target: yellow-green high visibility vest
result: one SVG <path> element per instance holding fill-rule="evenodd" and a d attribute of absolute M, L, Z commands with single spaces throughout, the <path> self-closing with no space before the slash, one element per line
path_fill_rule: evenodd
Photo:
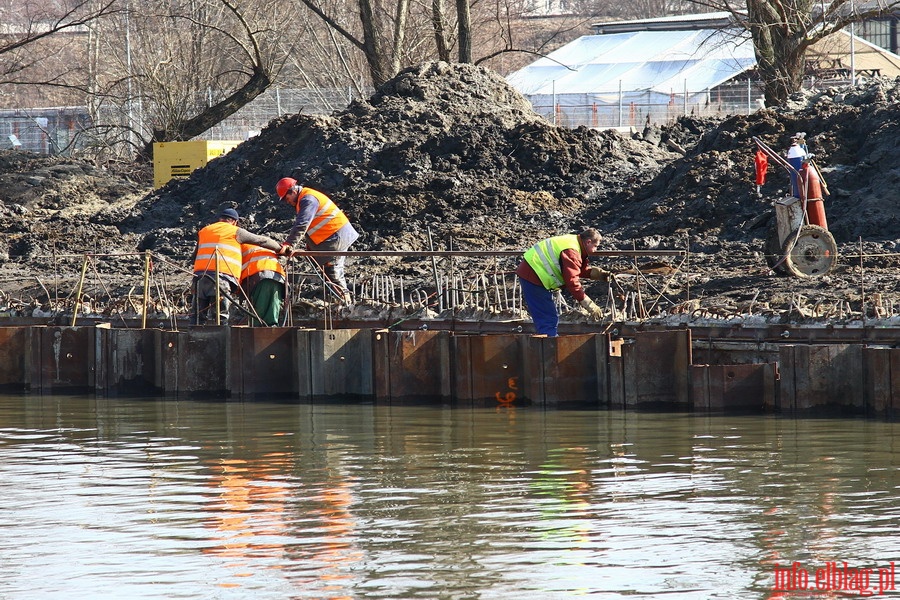
<path fill-rule="evenodd" d="M 545 239 L 533 246 L 524 253 L 524 260 L 531 266 L 538 276 L 546 289 L 553 290 L 561 288 L 565 283 L 563 279 L 560 262 L 560 256 L 563 251 L 569 249 L 580 251 L 580 246 L 578 235 L 570 234 Z"/>

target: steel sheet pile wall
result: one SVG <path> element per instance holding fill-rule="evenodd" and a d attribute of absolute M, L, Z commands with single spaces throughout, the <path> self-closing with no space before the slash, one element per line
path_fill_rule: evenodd
<path fill-rule="evenodd" d="M 444 331 L 397 331 L 362 329 L 321 330 L 288 328 L 203 327 L 179 331 L 114 328 L 104 325 L 72 327 L 46 326 L 0 327 L 0 390 L 46 394 L 94 392 L 107 395 L 173 395 L 311 401 L 338 398 L 386 403 L 445 402 L 474 406 L 515 406 L 680 409 L 707 411 L 767 411 L 814 415 L 838 412 L 893 417 L 900 402 L 900 349 L 860 344 L 782 344 L 777 347 L 777 362 L 764 362 L 773 356 L 771 347 L 756 364 L 694 365 L 690 330 L 637 332 L 624 340 L 597 332 L 549 338 L 517 334 L 463 334 Z M 743 361 L 752 343 L 738 350 Z"/>

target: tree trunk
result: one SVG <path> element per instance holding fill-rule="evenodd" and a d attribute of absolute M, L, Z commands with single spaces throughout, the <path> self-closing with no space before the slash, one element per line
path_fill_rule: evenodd
<path fill-rule="evenodd" d="M 801 89 L 806 66 L 805 53 L 811 42 L 806 35 L 805 20 L 799 17 L 810 13 L 810 0 L 795 0 L 788 2 L 761 0 L 747 0 L 748 24 L 753 40 L 759 75 L 763 81 L 766 105 L 773 106 L 783 104 L 789 96 Z"/>
<path fill-rule="evenodd" d="M 456 0 L 457 14 L 458 18 L 459 56 L 459 62 L 464 63 L 472 63 L 472 44 L 470 7 L 469 0 Z"/>
<path fill-rule="evenodd" d="M 223 100 L 191 118 L 172 125 L 168 130 L 155 130 L 152 141 L 145 147 L 144 151 L 147 156 L 152 156 L 152 142 L 186 141 L 203 133 L 233 114 L 264 92 L 271 84 L 270 74 L 262 67 L 256 66 L 254 70 L 252 77 L 240 88 Z"/>
<path fill-rule="evenodd" d="M 438 59 L 446 62 L 450 62 L 450 51 L 447 40 L 445 36 L 445 29 L 443 5 L 442 0 L 432 0 L 432 26 L 435 38 L 437 55 Z"/>
<path fill-rule="evenodd" d="M 363 32 L 363 51 L 367 62 L 374 87 L 379 87 L 392 77 L 388 63 L 389 59 L 382 50 L 375 19 L 374 9 L 371 0 L 358 0 L 361 21 Z"/>

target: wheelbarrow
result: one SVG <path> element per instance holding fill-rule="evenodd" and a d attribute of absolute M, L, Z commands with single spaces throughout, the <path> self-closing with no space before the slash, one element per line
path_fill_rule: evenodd
<path fill-rule="evenodd" d="M 795 177 L 801 189 L 800 198 L 789 196 L 774 201 L 775 221 L 770 225 L 765 244 L 765 255 L 768 266 L 775 272 L 803 278 L 821 276 L 830 272 L 836 264 L 838 255 L 836 242 L 827 227 L 822 202 L 807 201 L 803 182 L 797 169 L 760 140 L 754 136 L 753 141 L 770 159 L 784 168 Z M 813 162 L 809 168 L 816 168 Z"/>

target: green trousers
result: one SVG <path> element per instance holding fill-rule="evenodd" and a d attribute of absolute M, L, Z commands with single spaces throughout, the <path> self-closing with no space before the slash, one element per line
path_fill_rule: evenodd
<path fill-rule="evenodd" d="M 255 318 L 251 318 L 251 324 L 254 326 L 259 326 L 263 324 L 270 326 L 277 325 L 279 320 L 284 300 L 285 288 L 283 283 L 270 279 L 261 279 L 253 289 L 250 295 L 251 302 L 262 323 Z"/>

